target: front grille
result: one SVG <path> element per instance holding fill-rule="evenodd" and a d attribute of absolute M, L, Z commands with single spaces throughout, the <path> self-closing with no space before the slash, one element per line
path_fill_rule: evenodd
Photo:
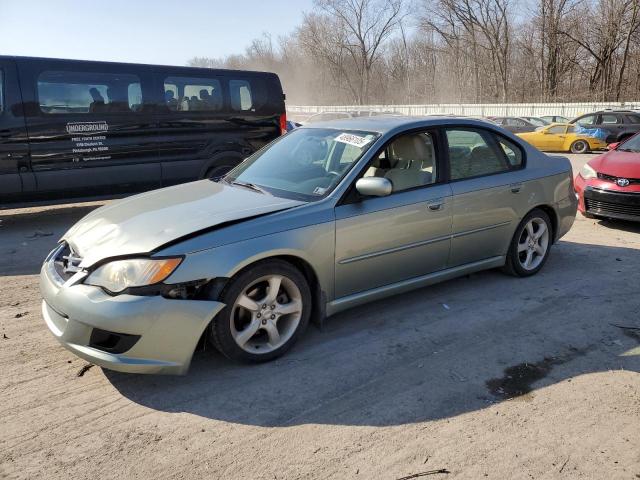
<path fill-rule="evenodd" d="M 60 246 L 58 251 L 52 259 L 55 270 L 59 277 L 65 282 L 69 279 L 76 273 L 82 269 L 79 266 L 82 260 L 66 242 Z"/>
<path fill-rule="evenodd" d="M 620 178 L 625 178 L 629 181 L 629 185 L 640 184 L 640 179 L 629 178 L 625 177 L 618 177 L 605 174 L 601 173 L 598 173 L 597 175 L 599 179 L 614 182 L 614 183 Z"/>
<path fill-rule="evenodd" d="M 640 206 L 627 204 L 617 203 L 585 198 L 585 205 L 588 212 L 594 214 L 618 216 L 635 216 L 640 217 Z"/>

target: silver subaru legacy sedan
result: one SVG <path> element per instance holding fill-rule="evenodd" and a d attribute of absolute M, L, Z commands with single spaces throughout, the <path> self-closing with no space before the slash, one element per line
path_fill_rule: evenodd
<path fill-rule="evenodd" d="M 49 329 L 64 347 L 94 364 L 124 372 L 185 374 L 197 344 L 203 336 L 228 358 L 252 362 L 269 361 L 283 354 L 300 338 L 310 320 L 319 321 L 341 310 L 476 271 L 498 267 L 521 278 L 537 273 L 547 260 L 552 245 L 571 228 L 578 206 L 573 192 L 571 167 L 567 158 L 547 156 L 499 127 L 474 119 L 436 118 L 369 117 L 321 123 L 297 129 L 257 152 L 219 180 L 205 180 L 149 192 L 109 204 L 88 214 L 67 232 L 46 259 L 41 270 L 42 312 Z"/>

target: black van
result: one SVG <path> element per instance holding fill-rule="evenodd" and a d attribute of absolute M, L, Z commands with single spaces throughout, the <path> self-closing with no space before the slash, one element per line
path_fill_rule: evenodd
<path fill-rule="evenodd" d="M 284 96 L 278 76 L 272 73 L 69 60 L 0 56 L 0 206 L 21 203 L 62 201 L 80 197 L 116 196 L 209 177 L 220 176 L 248 156 L 286 131 Z"/>

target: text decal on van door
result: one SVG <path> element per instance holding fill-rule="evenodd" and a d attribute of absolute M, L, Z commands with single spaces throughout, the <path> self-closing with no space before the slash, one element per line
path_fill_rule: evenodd
<path fill-rule="evenodd" d="M 107 160 L 112 158 L 108 154 L 109 150 L 109 146 L 105 145 L 106 137 L 104 134 L 108 132 L 109 126 L 105 120 L 99 122 L 73 122 L 67 123 L 66 128 L 67 132 L 72 135 L 71 141 L 73 142 L 72 154 L 78 154 L 73 159 L 74 162 L 86 161 Z"/>
<path fill-rule="evenodd" d="M 66 130 L 69 134 L 74 135 L 90 135 L 108 132 L 109 128 L 107 121 L 100 121 L 98 122 L 71 122 L 66 124 Z"/>

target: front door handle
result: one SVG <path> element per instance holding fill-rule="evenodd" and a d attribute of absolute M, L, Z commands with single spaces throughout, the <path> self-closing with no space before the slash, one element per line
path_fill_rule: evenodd
<path fill-rule="evenodd" d="M 510 185 L 510 189 L 512 193 L 519 193 L 521 190 L 523 185 L 521 184 L 523 183 L 514 183 Z"/>

